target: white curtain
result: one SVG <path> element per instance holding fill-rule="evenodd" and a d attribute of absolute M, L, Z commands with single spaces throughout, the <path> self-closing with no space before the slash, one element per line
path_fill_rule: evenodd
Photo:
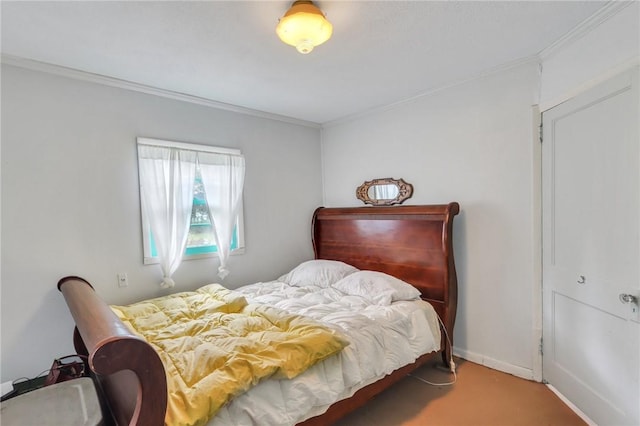
<path fill-rule="evenodd" d="M 220 264 L 218 270 L 218 275 L 222 280 L 228 275 L 227 262 L 229 256 L 233 233 L 236 223 L 241 200 L 245 173 L 245 161 L 242 155 L 199 152 L 198 157 L 199 165 L 215 236 Z"/>
<path fill-rule="evenodd" d="M 195 151 L 181 150 L 174 148 L 143 145 L 138 144 L 138 149 L 140 173 L 141 195 L 143 212 L 148 219 L 155 243 L 163 275 L 162 288 L 172 288 L 175 284 L 171 277 L 180 264 L 183 256 L 190 226 L 197 155 Z"/>

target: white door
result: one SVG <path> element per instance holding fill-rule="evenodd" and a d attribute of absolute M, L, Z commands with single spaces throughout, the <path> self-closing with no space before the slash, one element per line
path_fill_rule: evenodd
<path fill-rule="evenodd" d="M 640 425 L 640 316 L 636 298 L 640 297 L 640 148 L 638 93 L 638 68 L 606 82 L 543 113 L 543 200 L 543 378 L 599 425 Z"/>

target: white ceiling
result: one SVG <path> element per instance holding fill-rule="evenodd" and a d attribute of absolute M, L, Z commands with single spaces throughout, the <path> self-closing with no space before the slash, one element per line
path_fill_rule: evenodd
<path fill-rule="evenodd" d="M 5 57 L 17 57 L 62 66 L 215 101 L 316 123 L 326 123 L 410 98 L 481 74 L 501 66 L 532 57 L 560 39 L 606 4 L 599 1 L 316 1 L 334 27 L 333 38 L 307 55 L 301 55 L 295 49 L 280 42 L 275 33 L 276 24 L 292 1 L 104 1 L 49 1 L 39 2 L 2 0 L 2 52 Z"/>

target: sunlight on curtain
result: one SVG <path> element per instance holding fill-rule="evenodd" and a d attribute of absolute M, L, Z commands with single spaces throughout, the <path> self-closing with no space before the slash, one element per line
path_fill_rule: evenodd
<path fill-rule="evenodd" d="M 171 277 L 181 263 L 189 230 L 192 206 L 197 153 L 193 151 L 181 150 L 173 148 L 143 145 L 138 144 L 142 206 L 143 212 L 149 220 L 151 231 L 154 236 L 159 260 L 163 274 L 162 288 L 172 288 L 176 284 Z"/>
<path fill-rule="evenodd" d="M 222 280 L 228 275 L 227 262 L 230 252 L 232 238 L 241 200 L 245 173 L 245 164 L 244 157 L 239 155 L 198 152 L 198 158 L 200 171 L 215 234 L 220 262 L 218 270 L 218 275 Z"/>

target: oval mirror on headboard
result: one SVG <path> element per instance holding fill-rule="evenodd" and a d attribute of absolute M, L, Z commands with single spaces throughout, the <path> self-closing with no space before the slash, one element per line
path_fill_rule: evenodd
<path fill-rule="evenodd" d="M 400 204 L 412 196 L 413 190 L 413 186 L 402 179 L 384 178 L 370 180 L 365 182 L 356 189 L 356 197 L 365 203 L 380 206 L 386 206 L 396 204 Z"/>

